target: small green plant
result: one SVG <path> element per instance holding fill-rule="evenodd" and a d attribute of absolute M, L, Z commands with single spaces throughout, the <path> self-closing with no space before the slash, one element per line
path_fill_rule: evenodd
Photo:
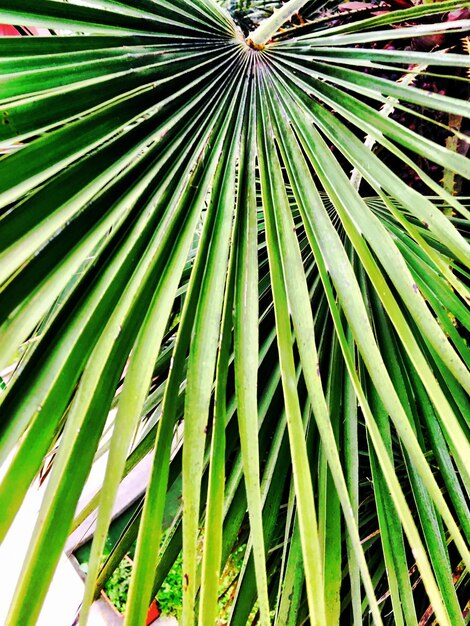
<path fill-rule="evenodd" d="M 181 616 L 183 601 L 182 582 L 182 555 L 180 554 L 165 579 L 157 595 L 157 603 L 160 611 L 163 615 L 176 617 L 178 620 Z M 242 544 L 229 559 L 221 578 L 219 588 L 219 616 L 221 625 L 226 623 L 234 597 L 238 577 L 242 566 L 246 544 Z M 111 602 L 119 612 L 124 613 L 126 608 L 130 579 L 132 574 L 133 562 L 126 556 L 121 562 L 105 585 L 105 592 Z"/>
<path fill-rule="evenodd" d="M 126 606 L 130 580 L 132 571 L 132 562 L 125 557 L 121 562 L 105 585 L 105 592 L 110 600 L 119 612 L 124 613 Z"/>
<path fill-rule="evenodd" d="M 171 615 L 180 618 L 182 610 L 183 599 L 182 584 L 182 555 L 180 554 L 168 574 L 157 595 L 157 603 L 160 610 L 163 615 Z"/>
<path fill-rule="evenodd" d="M 157 596 L 157 601 L 159 609 L 163 615 L 172 616 L 179 618 L 181 614 L 183 601 L 181 580 L 182 576 L 182 557 L 180 555 L 169 572 Z M 110 601 L 119 612 L 124 613 L 126 608 L 130 581 L 132 573 L 133 564 L 131 560 L 126 557 L 121 562 L 107 582 L 104 589 Z"/>
<path fill-rule="evenodd" d="M 241 571 L 246 548 L 246 543 L 238 547 L 229 558 L 220 579 L 218 596 L 219 618 L 219 623 L 223 624 L 227 623 L 231 608 L 234 598 L 238 579 Z"/>

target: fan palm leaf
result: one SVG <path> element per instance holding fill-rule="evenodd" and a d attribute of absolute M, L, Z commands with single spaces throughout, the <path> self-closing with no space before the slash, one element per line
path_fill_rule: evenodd
<path fill-rule="evenodd" d="M 464 94 L 469 56 L 446 50 L 427 52 L 377 44 L 444 34 L 458 38 L 470 20 L 441 18 L 467 4 L 454 0 L 346 20 L 303 0 L 290 0 L 260 22 L 246 39 L 225 7 L 214 0 L 93 0 L 86 4 L 54 0 L 5 0 L 0 7 L 1 22 L 56 29 L 69 35 L 0 39 L 0 148 L 16 142 L 18 149 L 0 159 L 1 368 L 14 368 L 0 402 L 0 459 L 8 465 L 0 489 L 0 536 L 4 538 L 30 486 L 53 449 L 55 455 L 41 510 L 6 624 L 34 624 L 70 531 L 98 507 L 80 624 L 85 624 L 92 600 L 122 556 L 137 542 L 125 624 L 144 624 L 148 606 L 182 548 L 183 625 L 213 625 L 219 616 L 218 583 L 230 555 L 240 543 L 247 546 L 228 620 L 231 625 L 263 624 L 417 623 L 430 606 L 439 624 L 463 624 L 464 585 L 470 567 L 468 349 L 468 203 L 437 182 L 439 168 L 470 179 L 469 160 L 432 136 L 444 130 L 465 143 L 465 133 L 445 125 L 445 114 L 469 118 L 470 106 Z M 146 495 L 103 566 L 102 556 L 119 482 L 141 458 L 153 451 L 154 460 Z M 103 488 L 81 512 L 76 507 L 95 458 L 108 454 Z M 445 76 L 451 93 L 431 93 L 412 84 L 420 74 Z M 430 131 L 423 136 L 391 112 L 419 115 Z M 418 184 L 408 185 L 398 168 L 412 172 Z M 251 22 L 266 9 L 251 3 Z M 305 7 L 306 22 L 296 26 L 294 16 Z M 170 510 L 170 532 L 161 543 Z M 183 424 L 183 443 L 174 441 Z M 183 498 L 175 512 L 175 493 Z"/>

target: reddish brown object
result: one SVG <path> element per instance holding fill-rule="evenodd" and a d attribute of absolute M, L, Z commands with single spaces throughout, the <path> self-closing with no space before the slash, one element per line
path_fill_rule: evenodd
<path fill-rule="evenodd" d="M 16 29 L 15 27 L 8 25 L 0 25 L 0 36 L 19 36 L 20 34 Z"/>
<path fill-rule="evenodd" d="M 468 19 L 470 18 L 470 9 L 468 8 L 464 8 L 460 9 L 457 9 L 452 11 L 448 13 L 447 17 L 447 21 L 455 21 L 459 20 Z"/>
<path fill-rule="evenodd" d="M 159 617 L 160 613 L 155 599 L 154 599 L 149 608 L 149 610 L 147 616 L 146 626 L 148 626 Z"/>
<path fill-rule="evenodd" d="M 413 38 L 412 43 L 412 48 L 418 50 L 429 51 L 439 47 L 443 46 L 445 41 L 445 34 L 441 33 L 436 34 L 417 37 Z"/>
<path fill-rule="evenodd" d="M 410 0 L 387 0 L 387 4 L 391 7 L 393 8 L 397 8 L 401 9 L 410 8 L 414 6 L 412 1 Z"/>
<path fill-rule="evenodd" d="M 345 2 L 339 5 L 338 8 L 341 11 L 364 10 L 367 9 L 372 9 L 376 8 L 376 5 L 372 3 L 366 3 L 359 1 L 351 1 L 349 2 Z"/>
<path fill-rule="evenodd" d="M 21 36 L 21 33 L 13 26 L 0 24 L 0 36 Z M 28 27 L 28 32 L 33 35 L 38 36 L 49 36 L 51 32 L 47 29 L 43 28 Z"/>

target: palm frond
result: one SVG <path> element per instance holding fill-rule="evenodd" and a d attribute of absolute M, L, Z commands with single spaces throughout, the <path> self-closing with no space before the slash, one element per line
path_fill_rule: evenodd
<path fill-rule="evenodd" d="M 70 531 L 98 507 L 80 624 L 85 624 L 91 601 L 126 552 L 135 549 L 135 561 L 125 624 L 144 624 L 148 606 L 182 549 L 183 625 L 213 624 L 218 616 L 218 582 L 233 550 L 246 545 L 228 621 L 231 626 L 258 624 L 416 623 L 431 610 L 440 625 L 464 624 L 464 582 L 470 568 L 468 346 L 469 203 L 439 183 L 438 171 L 470 179 L 468 158 L 439 141 L 443 130 L 463 142 L 470 106 L 463 93 L 470 56 L 445 49 L 429 52 L 403 49 L 402 41 L 445 34 L 449 49 L 469 26 L 469 19 L 442 19 L 466 3 L 452 0 L 333 23 L 308 2 L 302 26 L 284 24 L 307 3 L 291 0 L 276 14 L 256 3 L 245 14 L 257 28 L 246 40 L 224 5 L 213 0 L 95 0 L 84 4 L 54 0 L 5 0 L 0 7 L 0 22 L 65 30 L 71 35 L 0 39 L 0 149 L 15 142 L 17 150 L 0 158 L 0 369 L 14 369 L 0 398 L 0 460 L 9 464 L 0 487 L 0 535 L 3 539 L 47 456 L 55 452 L 42 506 L 6 624 L 34 624 Z M 103 566 L 103 552 L 119 482 L 151 451 L 155 455 L 147 493 Z M 76 507 L 94 461 L 108 453 L 103 488 L 81 512 Z M 441 74 L 449 86 L 446 93 L 429 93 L 422 81 Z M 405 122 L 410 114 L 426 121 L 425 136 Z M 459 128 L 447 128 L 440 114 L 462 118 Z M 383 116 L 379 107 L 392 101 L 396 111 Z M 351 169 L 362 179 L 361 186 L 351 181 Z M 184 429 L 182 446 L 174 437 Z"/>

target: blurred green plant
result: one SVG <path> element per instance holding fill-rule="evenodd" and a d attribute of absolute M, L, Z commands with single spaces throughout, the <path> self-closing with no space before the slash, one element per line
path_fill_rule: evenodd
<path fill-rule="evenodd" d="M 129 586 L 132 570 L 132 563 L 127 559 L 123 559 L 110 578 L 105 585 L 105 592 L 110 600 L 119 612 L 124 613 L 126 608 Z"/>

